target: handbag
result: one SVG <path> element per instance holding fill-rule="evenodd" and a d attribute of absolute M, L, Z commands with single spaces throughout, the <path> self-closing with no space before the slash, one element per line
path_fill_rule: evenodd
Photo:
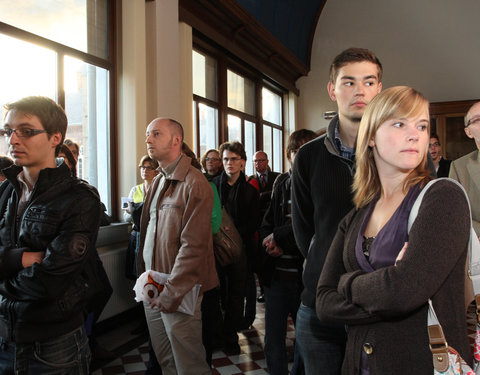
<path fill-rule="evenodd" d="M 213 237 L 214 254 L 217 261 L 222 267 L 238 262 L 241 258 L 243 254 L 243 244 L 242 239 L 235 225 L 233 220 L 227 212 L 224 206 L 222 209 L 222 218 L 220 227 L 217 233 Z"/>
<path fill-rule="evenodd" d="M 449 346 L 446 340 L 440 323 L 437 317 L 431 299 L 428 300 L 429 307 L 427 325 L 430 349 L 432 353 L 434 369 L 434 375 L 476 375 L 480 369 L 480 325 L 479 321 L 480 317 L 479 313 L 480 299 L 480 242 L 471 224 L 470 233 L 468 263 L 468 267 L 465 290 L 473 290 L 475 297 L 476 310 L 477 312 L 475 341 L 474 346 L 474 364 L 473 369 L 464 361 L 456 350 Z M 416 217 L 424 195 L 428 189 L 437 181 L 446 179 L 460 187 L 464 193 L 469 206 L 470 222 L 471 223 L 471 209 L 467 194 L 462 185 L 455 180 L 448 178 L 441 178 L 431 181 L 423 188 L 416 200 L 411 210 L 408 221 L 408 230 L 409 232 Z M 467 298 L 468 304 L 472 301 Z"/>

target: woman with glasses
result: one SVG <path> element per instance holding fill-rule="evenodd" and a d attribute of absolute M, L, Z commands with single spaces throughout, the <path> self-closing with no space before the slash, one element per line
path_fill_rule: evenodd
<path fill-rule="evenodd" d="M 131 279 L 135 280 L 137 278 L 136 269 L 136 255 L 138 251 L 139 229 L 140 217 L 145 196 L 154 178 L 158 173 L 158 162 L 152 159 L 147 155 L 143 155 L 138 166 L 140 170 L 141 177 L 143 181 L 142 183 L 133 187 L 130 191 L 128 197 L 132 200 L 126 208 L 123 208 L 124 212 L 124 220 L 133 224 L 129 246 L 127 253 L 126 276 Z"/>
<path fill-rule="evenodd" d="M 210 149 L 205 152 L 201 158 L 201 164 L 204 170 L 204 174 L 208 181 L 212 181 L 214 177 L 215 177 L 221 174 L 223 170 L 223 165 L 218 150 L 214 149 Z"/>

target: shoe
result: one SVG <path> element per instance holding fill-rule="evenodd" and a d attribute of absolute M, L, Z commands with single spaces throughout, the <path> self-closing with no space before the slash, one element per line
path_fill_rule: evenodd
<path fill-rule="evenodd" d="M 238 343 L 228 343 L 230 344 L 225 344 L 224 351 L 227 355 L 236 355 L 240 354 L 240 347 Z"/>
<path fill-rule="evenodd" d="M 262 303 L 266 302 L 265 301 L 265 299 L 264 294 L 262 294 L 258 297 L 257 298 L 257 302 Z"/>

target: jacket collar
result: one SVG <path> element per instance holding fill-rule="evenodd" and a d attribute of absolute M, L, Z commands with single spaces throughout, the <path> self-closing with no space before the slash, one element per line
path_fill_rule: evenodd
<path fill-rule="evenodd" d="M 184 181 L 189 170 L 191 166 L 192 168 L 191 162 L 191 158 L 185 155 L 181 154 L 178 159 L 169 165 L 164 169 L 160 170 L 166 180 Z"/>
<path fill-rule="evenodd" d="M 335 130 L 339 121 L 339 118 L 337 114 L 330 122 L 327 128 L 327 131 L 325 137 L 325 144 L 328 151 L 333 154 L 339 156 L 339 151 L 336 146 L 335 143 Z"/>
<path fill-rule="evenodd" d="M 58 167 L 54 168 L 46 168 L 41 170 L 38 178 L 36 184 L 35 182 L 34 190 L 38 190 L 43 191 L 50 187 L 60 183 L 71 177 L 71 172 L 67 165 L 63 161 Z M 17 192 L 21 191 L 20 190 L 20 185 L 17 176 L 23 169 L 22 167 L 13 165 L 3 170 L 6 177 L 12 184 Z"/>

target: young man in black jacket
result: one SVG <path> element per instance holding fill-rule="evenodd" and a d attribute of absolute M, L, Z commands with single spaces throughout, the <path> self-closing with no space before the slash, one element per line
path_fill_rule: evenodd
<path fill-rule="evenodd" d="M 88 374 L 90 357 L 88 342 L 84 326 L 85 313 L 91 309 L 97 291 L 102 288 L 97 271 L 99 266 L 95 246 L 101 212 L 99 196 L 95 189 L 84 182 L 72 177 L 69 169 L 65 163 L 58 165 L 55 156 L 56 149 L 62 144 L 67 127 L 67 119 L 64 110 L 50 99 L 43 97 L 28 97 L 5 106 L 6 112 L 3 128 L 0 132 L 8 141 L 10 154 L 16 164 L 3 171 L 8 179 L 0 185 L 0 207 L 2 219 L 0 225 L 0 374 Z"/>
<path fill-rule="evenodd" d="M 315 301 L 317 284 L 328 251 L 340 221 L 353 207 L 351 188 L 355 166 L 354 161 L 356 140 L 359 124 L 366 106 L 381 90 L 382 66 L 377 57 L 369 50 L 358 48 L 349 48 L 336 56 L 331 66 L 328 87 L 329 96 L 338 105 L 338 115 L 332 119 L 325 134 L 301 147 L 296 157 L 292 175 L 292 209 L 294 234 L 299 248 L 306 260 L 303 275 L 304 289 L 302 293 L 302 302 L 297 314 L 296 331 L 296 344 L 304 362 L 306 374 L 340 375 L 346 337 L 344 326 L 320 322 L 316 314 Z"/>
<path fill-rule="evenodd" d="M 297 311 L 300 304 L 300 294 L 303 288 L 301 278 L 302 273 L 303 257 L 296 244 L 292 228 L 291 201 L 291 171 L 279 176 L 275 182 L 270 204 L 264 216 L 259 232 L 259 238 L 265 250 L 266 258 L 260 273 L 264 287 L 265 299 L 265 344 L 264 349 L 269 373 L 273 375 L 282 375 L 288 373 L 288 361 L 285 341 L 288 315 L 291 315 L 295 324 Z M 293 165 L 296 154 L 301 145 L 313 139 L 317 136 L 312 130 L 302 129 L 292 133 L 289 138 L 286 153 L 289 163 Z M 301 370 L 294 365 L 290 374 L 295 375 L 300 374 Z"/>
<path fill-rule="evenodd" d="M 221 174 L 213 179 L 219 193 L 221 203 L 233 220 L 237 229 L 241 235 L 245 251 L 245 257 L 238 262 L 222 268 L 218 268 L 220 281 L 222 289 L 222 304 L 225 308 L 224 321 L 224 329 L 225 351 L 230 354 L 240 354 L 240 349 L 237 332 L 247 325 L 252 324 L 255 317 L 244 316 L 244 300 L 246 296 L 247 287 L 251 287 L 254 282 L 253 267 L 256 255 L 254 254 L 253 237 L 259 226 L 260 219 L 259 200 L 258 193 L 254 187 L 246 181 L 246 177 L 242 170 L 246 162 L 246 155 L 243 145 L 238 142 L 226 142 L 219 146 L 219 152 L 223 162 L 224 170 Z M 252 297 L 255 301 L 255 292 Z M 245 324 L 246 319 L 250 320 Z"/>

